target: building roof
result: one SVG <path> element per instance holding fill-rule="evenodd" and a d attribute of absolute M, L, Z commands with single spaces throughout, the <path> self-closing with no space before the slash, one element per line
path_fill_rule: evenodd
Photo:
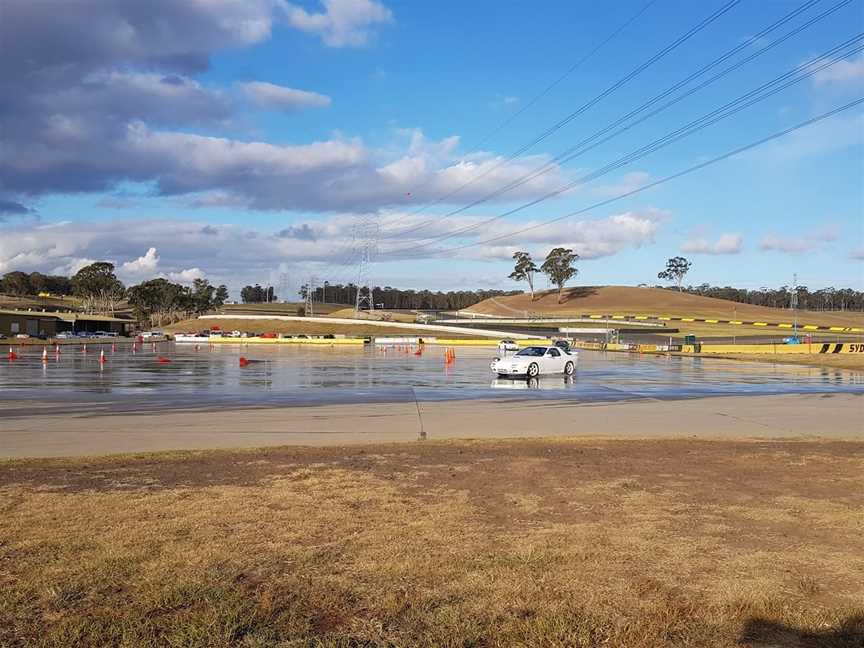
<path fill-rule="evenodd" d="M 69 322 L 82 321 L 117 322 L 131 322 L 134 320 L 101 315 L 95 315 L 71 312 L 50 312 L 17 310 L 0 310 L 0 315 L 9 315 L 33 318 L 58 319 Z"/>

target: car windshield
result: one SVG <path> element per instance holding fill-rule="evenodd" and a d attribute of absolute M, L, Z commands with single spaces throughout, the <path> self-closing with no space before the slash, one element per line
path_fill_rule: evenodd
<path fill-rule="evenodd" d="M 544 347 L 528 347 L 521 350 L 514 355 L 520 356 L 524 356 L 539 357 L 544 355 L 546 350 Z"/>

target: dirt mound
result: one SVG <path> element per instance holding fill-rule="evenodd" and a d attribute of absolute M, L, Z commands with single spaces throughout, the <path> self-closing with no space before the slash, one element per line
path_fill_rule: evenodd
<path fill-rule="evenodd" d="M 559 305 L 557 291 L 546 291 L 536 294 L 533 302 L 528 294 L 490 298 L 464 310 L 470 312 L 507 317 L 542 315 L 578 316 L 585 314 L 613 315 L 618 314 L 676 316 L 778 322 L 791 321 L 791 312 L 787 309 L 762 307 L 656 288 L 639 288 L 623 286 L 610 286 L 594 287 L 584 286 L 570 288 L 564 291 L 563 302 Z M 864 322 L 864 313 L 833 313 L 800 311 L 799 321 L 813 324 L 859 326 Z"/>

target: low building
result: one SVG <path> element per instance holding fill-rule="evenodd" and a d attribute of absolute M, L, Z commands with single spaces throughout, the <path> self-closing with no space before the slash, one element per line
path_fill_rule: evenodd
<path fill-rule="evenodd" d="M 130 333 L 134 325 L 132 320 L 100 315 L 90 315 L 72 312 L 50 312 L 7 310 L 0 310 L 0 333 L 10 336 L 21 334 L 27 334 L 31 336 L 42 336 L 53 337 L 62 332 L 75 333 L 95 333 L 99 331 L 115 333 L 122 335 Z"/>

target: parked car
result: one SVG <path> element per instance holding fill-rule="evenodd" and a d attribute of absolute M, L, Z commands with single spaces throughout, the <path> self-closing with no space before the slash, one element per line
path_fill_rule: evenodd
<path fill-rule="evenodd" d="M 516 376 L 524 376 L 531 378 L 543 374 L 557 374 L 572 375 L 575 370 L 578 358 L 576 355 L 555 347 L 531 346 L 519 351 L 513 355 L 502 358 L 496 357 L 490 365 L 491 369 L 501 377 Z"/>
<path fill-rule="evenodd" d="M 55 339 L 70 339 L 74 337 L 74 334 L 70 332 L 60 332 L 55 335 Z"/>
<path fill-rule="evenodd" d="M 5 339 L 6 339 L 6 335 L 2 333 L 0 333 L 0 340 Z"/>
<path fill-rule="evenodd" d="M 514 340 L 508 339 L 503 339 L 498 344 L 498 350 L 505 352 L 511 352 L 519 350 L 519 346 Z"/>
<path fill-rule="evenodd" d="M 28 334 L 22 333 L 18 333 L 20 334 L 16 334 L 15 337 L 17 339 L 29 339 L 31 336 Z"/>

